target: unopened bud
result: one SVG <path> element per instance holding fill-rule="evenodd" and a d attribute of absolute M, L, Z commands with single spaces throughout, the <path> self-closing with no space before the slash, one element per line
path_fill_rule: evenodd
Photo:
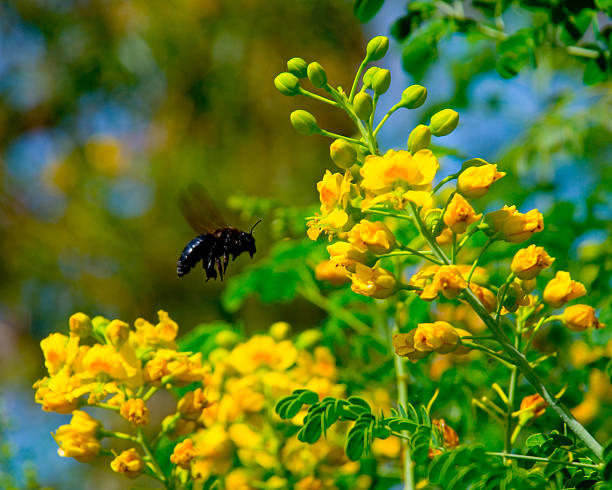
<path fill-rule="evenodd" d="M 369 41 L 367 45 L 366 52 L 367 53 L 366 58 L 369 61 L 375 61 L 380 59 L 385 56 L 388 50 L 389 44 L 389 39 L 384 36 L 376 36 Z"/>
<path fill-rule="evenodd" d="M 110 322 L 106 327 L 106 337 L 111 344 L 118 349 L 125 344 L 125 343 L 129 338 L 129 325 L 121 320 L 115 319 Z"/>
<path fill-rule="evenodd" d="M 445 225 L 442 218 L 443 214 L 443 210 L 435 208 L 427 211 L 424 219 L 425 225 L 434 238 L 439 236 L 442 232 Z"/>
<path fill-rule="evenodd" d="M 408 139 L 407 146 L 409 151 L 413 154 L 422 149 L 426 148 L 430 145 L 431 139 L 431 133 L 430 129 L 427 125 L 420 124 L 413 129 L 410 134 Z"/>
<path fill-rule="evenodd" d="M 290 332 L 291 328 L 290 324 L 286 322 L 276 322 L 270 326 L 269 331 L 270 336 L 277 341 L 281 341 L 281 340 L 285 339 Z"/>
<path fill-rule="evenodd" d="M 367 88 L 371 88 L 372 80 L 374 76 L 381 68 L 374 66 L 372 66 L 367 70 L 363 76 L 363 83 L 364 89 Z"/>
<path fill-rule="evenodd" d="M 276 77 L 274 81 L 275 86 L 280 93 L 287 96 L 294 96 L 299 94 L 299 87 L 300 89 L 299 81 L 297 77 L 291 73 L 283 72 Z"/>
<path fill-rule="evenodd" d="M 343 169 L 348 169 L 357 161 L 357 152 L 354 146 L 342 139 L 336 139 L 330 146 L 330 156 L 333 162 L 339 167 Z"/>
<path fill-rule="evenodd" d="M 299 349 L 308 349 L 314 346 L 320 342 L 323 337 L 322 333 L 318 330 L 314 329 L 308 329 L 300 333 L 295 342 L 295 346 Z"/>
<path fill-rule="evenodd" d="M 308 78 L 313 85 L 318 88 L 323 88 L 327 83 L 327 76 L 325 71 L 321 65 L 317 62 L 313 62 L 308 65 L 307 70 L 307 74 Z"/>
<path fill-rule="evenodd" d="M 308 65 L 306 61 L 299 57 L 295 57 L 287 61 L 287 68 L 289 72 L 298 78 L 307 78 L 307 67 Z"/>
<path fill-rule="evenodd" d="M 389 88 L 391 82 L 391 78 L 390 71 L 386 69 L 379 69 L 373 77 L 371 82 L 372 88 L 377 95 L 384 94 Z"/>
<path fill-rule="evenodd" d="M 72 315 L 69 319 L 69 323 L 70 333 L 79 337 L 80 338 L 87 338 L 91 333 L 93 328 L 91 319 L 88 315 L 79 312 Z"/>
<path fill-rule="evenodd" d="M 354 99 L 353 105 L 355 112 L 360 119 L 365 120 L 369 119 L 373 109 L 373 102 L 371 97 L 368 93 L 364 92 L 359 92 Z"/>
<path fill-rule="evenodd" d="M 427 97 L 427 89 L 420 85 L 412 85 L 403 91 L 401 99 L 398 105 L 400 107 L 411 109 L 415 109 L 423 105 Z"/>
<path fill-rule="evenodd" d="M 462 163 L 461 169 L 461 173 L 462 172 L 468 168 L 473 167 L 477 167 L 485 165 L 488 165 L 488 162 L 480 158 L 472 158 Z"/>
<path fill-rule="evenodd" d="M 291 123 L 296 131 L 301 134 L 308 135 L 315 134 L 320 131 L 316 120 L 314 116 L 310 113 L 304 110 L 296 110 L 291 113 L 290 117 Z"/>
<path fill-rule="evenodd" d="M 436 136 L 444 136 L 449 134 L 457 127 L 459 120 L 459 114 L 455 111 L 451 109 L 445 109 L 438 112 L 432 116 L 429 126 L 432 134 Z"/>
<path fill-rule="evenodd" d="M 231 330 L 222 330 L 216 334 L 215 339 L 216 344 L 220 347 L 229 349 L 235 346 L 240 340 L 240 336 L 235 332 Z"/>

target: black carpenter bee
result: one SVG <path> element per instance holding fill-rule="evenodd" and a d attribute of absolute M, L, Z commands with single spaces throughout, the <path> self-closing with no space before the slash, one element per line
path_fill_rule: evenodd
<path fill-rule="evenodd" d="M 177 275 L 181 277 L 187 274 L 201 259 L 207 280 L 216 278 L 218 273 L 222 281 L 228 265 L 230 254 L 233 261 L 243 252 L 248 252 L 251 258 L 256 253 L 255 240 L 252 234 L 254 228 L 261 220 L 254 224 L 249 233 L 235 228 L 226 226 L 202 186 L 194 184 L 179 198 L 179 205 L 184 216 L 193 229 L 200 234 L 191 240 L 182 251 L 177 263 Z"/>

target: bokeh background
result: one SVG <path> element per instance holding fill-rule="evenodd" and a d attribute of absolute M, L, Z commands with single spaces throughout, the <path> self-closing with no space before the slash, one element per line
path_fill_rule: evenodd
<path fill-rule="evenodd" d="M 201 322 L 220 320 L 242 323 L 247 331 L 255 332 L 278 320 L 289 321 L 297 331 L 317 325 L 324 313 L 302 300 L 269 305 L 250 298 L 238 312 L 224 308 L 220 299 L 225 283 L 203 281 L 202 273 L 177 279 L 175 269 L 177 256 L 194 234 L 180 214 L 176 198 L 189 183 L 202 182 L 230 223 L 248 229 L 259 216 L 265 219 L 256 232 L 258 252 L 253 261 L 262 260 L 279 235 L 272 217 L 237 210 L 235 195 L 269 199 L 273 206 L 311 206 L 316 198 L 314 186 L 329 165 L 328 139 L 298 136 L 289 125 L 288 114 L 299 107 L 314 111 L 321 126 L 346 135 L 352 128 L 340 112 L 277 94 L 272 81 L 293 55 L 322 63 L 334 85 L 349 86 L 369 35 L 389 34 L 395 21 L 405 14 L 405 2 L 387 1 L 375 17 L 363 25 L 353 13 L 352 3 L 344 0 L 270 0 L 100 1 L 11 0 L 0 3 L 0 366 L 0 439 L 13 455 L 2 459 L 2 471 L 24 484 L 31 461 L 42 484 L 59 488 L 112 488 L 120 482 L 106 471 L 58 457 L 50 434 L 60 423 L 61 415 L 44 413 L 34 404 L 31 383 L 44 374 L 38 342 L 50 332 L 66 330 L 68 317 L 75 311 L 132 321 L 140 316 L 154 320 L 157 309 L 168 310 L 184 332 Z M 444 106 L 460 111 L 461 126 L 443 142 L 452 152 L 441 163 L 453 171 L 464 157 L 477 156 L 498 164 L 510 174 L 498 184 L 497 194 L 524 208 L 539 207 L 548 225 L 540 240 L 562 267 L 597 292 L 589 298 L 593 306 L 609 308 L 612 267 L 611 241 L 612 153 L 611 87 L 604 82 L 585 88 L 581 64 L 552 50 L 540 57 L 538 69 L 523 69 L 517 77 L 505 80 L 495 69 L 495 46 L 457 32 L 438 45 L 435 59 L 419 77 L 430 93 L 424 109 L 397 113 L 382 133 L 383 148 L 404 146 L 410 128 Z M 395 39 L 384 62 L 392 71 L 392 89 L 380 99 L 380 107 L 390 107 L 416 75 L 406 55 L 404 41 Z M 250 264 L 243 256 L 230 267 L 231 276 Z M 510 13 L 510 29 L 529 20 Z M 486 205 L 492 209 L 505 203 L 495 199 Z"/>

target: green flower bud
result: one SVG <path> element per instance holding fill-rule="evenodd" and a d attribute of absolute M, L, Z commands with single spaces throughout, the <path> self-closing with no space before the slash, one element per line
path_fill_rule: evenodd
<path fill-rule="evenodd" d="M 371 88 L 372 81 L 373 77 L 381 68 L 374 66 L 372 66 L 367 70 L 363 76 L 363 83 L 364 89 L 369 88 Z"/>
<path fill-rule="evenodd" d="M 306 61 L 299 57 L 295 57 L 287 61 L 287 67 L 289 72 L 298 78 L 307 78 L 307 67 L 308 65 Z"/>
<path fill-rule="evenodd" d="M 427 89 L 420 85 L 412 85 L 404 90 L 399 104 L 397 106 L 411 109 L 415 109 L 423 105 L 427 97 Z"/>
<path fill-rule="evenodd" d="M 421 124 L 413 129 L 410 134 L 408 140 L 407 146 L 409 151 L 413 154 L 420 150 L 428 147 L 431 141 L 431 132 L 429 127 L 425 125 Z"/>
<path fill-rule="evenodd" d="M 307 74 L 308 78 L 313 85 L 318 88 L 323 88 L 327 83 L 327 76 L 325 71 L 321 65 L 317 62 L 313 62 L 308 65 L 307 70 Z"/>
<path fill-rule="evenodd" d="M 354 146 L 345 140 L 341 139 L 336 139 L 330 146 L 330 156 L 333 162 L 339 167 L 343 169 L 349 169 L 357 160 L 357 152 Z"/>
<path fill-rule="evenodd" d="M 231 330 L 222 330 L 216 334 L 215 339 L 216 344 L 220 347 L 229 349 L 235 346 L 240 340 L 240 336 L 235 332 Z"/>
<path fill-rule="evenodd" d="M 295 342 L 295 346 L 299 349 L 308 349 L 313 347 L 317 344 L 322 340 L 323 336 L 320 330 L 312 329 L 308 329 L 300 333 L 297 338 Z"/>
<path fill-rule="evenodd" d="M 525 293 L 519 283 L 517 279 L 509 284 L 506 291 L 504 300 L 503 305 L 507 310 L 511 312 L 515 312 L 520 306 L 528 304 L 528 301 Z M 501 287 L 498 293 L 498 301 L 500 301 L 503 294 L 505 288 Z"/>
<path fill-rule="evenodd" d="M 101 316 L 97 316 L 91 319 L 94 334 L 101 336 L 99 337 L 104 337 L 107 325 L 109 324 L 109 320 Z"/>
<path fill-rule="evenodd" d="M 276 76 L 274 82 L 275 86 L 280 93 L 287 96 L 294 96 L 299 94 L 299 89 L 300 87 L 298 78 L 294 75 L 288 72 L 284 72 Z"/>
<path fill-rule="evenodd" d="M 364 92 L 359 92 L 354 98 L 353 105 L 355 112 L 360 119 L 365 120 L 369 119 L 373 109 L 373 104 L 372 97 L 368 93 Z"/>
<path fill-rule="evenodd" d="M 270 326 L 269 331 L 270 336 L 277 341 L 284 340 L 288 335 L 290 333 L 291 327 L 287 322 L 276 322 Z"/>
<path fill-rule="evenodd" d="M 438 112 L 431 117 L 429 126 L 432 134 L 436 136 L 444 136 L 449 134 L 457 127 L 459 120 L 459 114 L 455 111 L 451 109 L 445 109 Z"/>
<path fill-rule="evenodd" d="M 379 69 L 372 78 L 371 84 L 372 88 L 376 94 L 380 95 L 386 92 L 390 86 L 391 78 L 390 71 L 386 69 Z"/>
<path fill-rule="evenodd" d="M 439 236 L 442 232 L 445 226 L 443 219 L 443 209 L 434 208 L 427 211 L 424 220 L 426 227 L 434 238 Z"/>
<path fill-rule="evenodd" d="M 88 337 L 91 333 L 93 329 L 92 321 L 89 316 L 83 313 L 79 312 L 72 315 L 69 319 L 69 323 L 70 333 L 84 339 Z"/>
<path fill-rule="evenodd" d="M 384 36 L 376 36 L 369 41 L 367 45 L 366 54 L 367 52 L 366 59 L 369 61 L 375 61 L 380 59 L 385 56 L 388 50 L 389 44 L 389 39 Z"/>
<path fill-rule="evenodd" d="M 310 113 L 304 110 L 296 110 L 291 113 L 290 117 L 291 123 L 296 131 L 301 134 L 307 135 L 319 133 L 320 129 L 319 128 L 315 117 Z"/>

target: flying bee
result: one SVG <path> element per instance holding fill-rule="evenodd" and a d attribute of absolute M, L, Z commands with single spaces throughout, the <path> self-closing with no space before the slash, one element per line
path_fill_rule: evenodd
<path fill-rule="evenodd" d="M 248 252 L 251 258 L 256 253 L 255 240 L 252 234 L 253 230 L 261 220 L 254 224 L 249 232 L 242 231 L 236 228 L 225 226 L 221 217 L 212 204 L 206 192 L 202 186 L 194 184 L 179 198 L 179 204 L 182 212 L 189 224 L 199 235 L 194 238 L 186 245 L 177 262 L 177 274 L 180 278 L 191 271 L 201 259 L 207 280 L 214 279 L 219 275 L 221 280 L 226 272 L 230 256 L 235 260 L 242 252 Z"/>

